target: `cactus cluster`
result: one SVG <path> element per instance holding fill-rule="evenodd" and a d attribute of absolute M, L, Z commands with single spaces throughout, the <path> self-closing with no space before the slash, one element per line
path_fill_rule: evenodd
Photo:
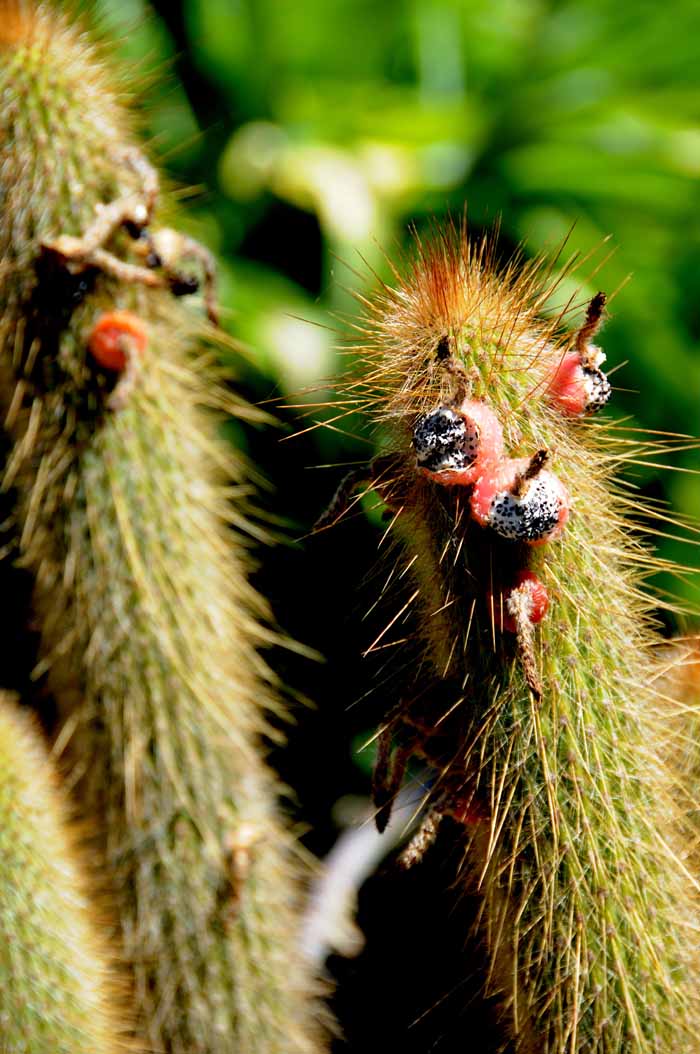
<path fill-rule="evenodd" d="M 57 742 L 115 905 L 121 958 L 131 971 L 138 1043 L 173 1054 L 311 1052 L 321 1045 L 312 982 L 295 946 L 298 875 L 293 839 L 278 817 L 279 786 L 265 764 L 262 745 L 271 711 L 281 709 L 257 647 L 271 639 L 265 606 L 247 584 L 248 483 L 242 466 L 217 438 L 217 411 L 236 406 L 221 385 L 211 348 L 215 331 L 175 299 L 203 285 L 208 316 L 215 320 L 210 262 L 189 240 L 159 225 L 164 211 L 156 173 L 132 134 L 123 85 L 86 33 L 44 4 L 5 0 L 0 32 L 0 409 L 12 446 L 2 485 L 16 488 L 17 559 L 35 575 L 34 605 L 42 642 L 39 668 L 58 706 Z"/>
<path fill-rule="evenodd" d="M 593 297 L 581 327 L 567 333 L 566 315 L 548 320 L 541 311 L 554 289 L 539 261 L 497 269 L 487 243 L 472 244 L 461 226 L 418 246 L 412 263 L 369 302 L 357 353 L 361 370 L 348 381 L 348 407 L 364 403 L 382 453 L 367 472 L 389 509 L 399 568 L 389 579 L 404 591 L 378 643 L 387 649 L 398 625 L 401 638 L 418 640 L 416 668 L 405 676 L 405 696 L 391 707 L 381 733 L 376 782 L 381 824 L 386 822 L 387 785 L 394 792 L 409 751 L 430 761 L 435 773 L 426 824 L 400 859 L 413 864 L 430 845 L 444 817 L 464 850 L 462 883 L 482 897 L 481 928 L 491 963 L 485 970 L 488 993 L 499 997 L 512 1049 L 560 1054 L 695 1051 L 700 1020 L 696 981 L 698 905 L 683 817 L 660 742 L 669 729 L 662 721 L 653 674 L 651 603 L 641 585 L 654 560 L 632 528 L 632 501 L 612 471 L 640 451 L 612 422 L 591 417 L 611 393 L 599 350 L 589 342 L 602 322 L 604 295 Z M 480 448 L 475 407 L 498 422 L 502 436 Z"/>
<path fill-rule="evenodd" d="M 66 806 L 25 718 L 0 698 L 0 1050 L 31 1054 L 115 1051 L 128 1033 L 133 1046 L 173 1054 L 313 1054 L 324 1047 L 315 988 L 294 934 L 301 882 L 292 837 L 279 818 L 280 789 L 263 756 L 270 714 L 282 709 L 258 647 L 272 638 L 266 607 L 248 585 L 249 487 L 244 466 L 216 437 L 219 411 L 242 412 L 222 384 L 215 353 L 217 315 L 213 264 L 203 249 L 162 222 L 173 221 L 156 172 L 134 136 L 121 82 L 86 33 L 42 2 L 0 0 L 0 410 L 10 449 L 1 484 L 15 493 L 16 560 L 32 573 L 41 655 L 36 671 L 57 703 L 55 746 L 114 915 L 113 954 L 109 956 L 65 827 Z M 370 466 L 346 479 L 321 524 L 337 518 L 357 483 L 368 476 L 388 507 L 400 572 L 389 579 L 410 594 L 379 639 L 385 648 L 395 625 L 419 643 L 405 698 L 391 709 L 381 733 L 374 787 L 381 828 L 412 752 L 434 769 L 426 821 L 400 858 L 405 867 L 420 861 L 444 823 L 463 856 L 458 882 L 478 899 L 486 994 L 498 998 L 508 1043 L 519 1054 L 693 1054 L 699 1031 L 695 811 L 679 788 L 679 775 L 695 772 L 695 752 L 680 763 L 662 744 L 690 741 L 682 705 L 665 715 L 650 600 L 641 587 L 654 559 L 631 527 L 631 500 L 612 472 L 640 449 L 609 422 L 592 419 L 612 393 L 594 337 L 603 320 L 605 296 L 594 296 L 578 329 L 542 316 L 553 289 L 537 262 L 497 269 L 487 244 L 473 245 L 462 227 L 439 234 L 368 306 L 359 374 L 348 383 L 348 406 L 364 402 L 381 448 Z M 207 324 L 179 301 L 201 287 Z"/>

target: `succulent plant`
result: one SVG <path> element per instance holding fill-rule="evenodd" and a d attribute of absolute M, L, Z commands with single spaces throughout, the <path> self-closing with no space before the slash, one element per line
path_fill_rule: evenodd
<path fill-rule="evenodd" d="M 463 851 L 462 887 L 482 898 L 480 931 L 487 953 L 485 989 L 500 999 L 510 1049 L 551 1054 L 640 1054 L 695 1050 L 700 1019 L 697 992 L 697 895 L 687 868 L 689 845 L 660 740 L 664 733 L 653 676 L 651 602 L 641 583 L 655 561 L 634 530 L 633 498 L 611 477 L 621 464 L 659 445 L 639 439 L 611 422 L 574 414 L 552 395 L 552 382 L 568 354 L 579 354 L 602 320 L 603 294 L 593 299 L 580 329 L 567 333 L 566 316 L 546 319 L 542 310 L 556 284 L 540 261 L 497 267 L 488 243 L 472 244 L 463 225 L 437 234 L 429 244 L 418 244 L 413 260 L 367 303 L 358 369 L 347 382 L 348 410 L 365 405 L 380 453 L 373 486 L 390 508 L 398 598 L 376 646 L 388 650 L 398 635 L 401 655 L 416 657 L 402 699 L 393 699 L 380 738 L 377 803 L 386 824 L 386 787 L 395 792 L 409 752 L 430 761 L 434 772 L 426 822 L 399 859 L 406 866 L 415 865 L 434 843 L 438 825 L 445 821 Z M 438 407 L 454 405 L 457 395 L 487 406 L 502 424 L 504 456 L 469 485 L 442 485 L 416 464 L 414 431 Z M 499 517 L 482 514 L 483 497 L 507 491 L 512 505 L 529 500 L 531 487 L 544 479 L 557 501 L 544 531 L 502 531 Z M 549 613 L 541 622 L 507 602 L 514 632 L 506 633 L 494 602 L 529 576 L 549 597 Z"/>

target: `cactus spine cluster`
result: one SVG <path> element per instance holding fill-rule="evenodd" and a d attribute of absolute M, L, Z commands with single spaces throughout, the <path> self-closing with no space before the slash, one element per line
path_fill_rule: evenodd
<path fill-rule="evenodd" d="M 267 711 L 278 705 L 256 648 L 265 637 L 265 609 L 247 584 L 245 479 L 241 467 L 217 441 L 215 409 L 227 402 L 193 316 L 172 299 L 195 285 L 160 249 L 165 243 L 190 254 L 193 243 L 156 229 L 161 209 L 156 175 L 133 138 L 120 84 L 88 38 L 45 5 L 3 0 L 0 37 L 0 406 L 12 447 L 3 483 L 16 489 L 19 561 L 35 574 L 35 602 L 42 643 L 41 667 L 60 708 L 59 736 L 80 804 L 96 830 L 95 844 L 118 909 L 123 958 L 131 967 L 139 1030 L 149 1049 L 181 1054 L 314 1052 L 320 1047 L 310 980 L 295 948 L 297 873 L 291 839 L 277 817 L 278 788 L 260 753 Z M 112 357 L 104 360 L 96 336 L 109 312 Z"/>
<path fill-rule="evenodd" d="M 9 1054 L 114 1054 L 123 1047 L 125 1020 L 117 1020 L 117 1011 L 123 1001 L 95 909 L 88 894 L 69 819 L 69 809 L 49 763 L 46 750 L 27 713 L 21 711 L 7 693 L 0 693 L 0 1050 Z"/>
<path fill-rule="evenodd" d="M 386 649 L 395 637 L 419 639 L 420 670 L 406 676 L 406 695 L 388 714 L 379 762 L 394 790 L 397 777 L 387 759 L 390 739 L 397 744 L 397 759 L 409 749 L 432 762 L 436 773 L 429 821 L 401 860 L 412 864 L 430 843 L 438 821 L 449 825 L 464 848 L 463 883 L 482 895 L 482 928 L 491 963 L 485 972 L 490 993 L 500 996 L 511 1049 L 549 1054 L 645 1054 L 697 1050 L 700 1016 L 697 988 L 697 894 L 689 872 L 683 817 L 660 742 L 664 735 L 653 677 L 651 603 L 640 586 L 654 559 L 631 530 L 629 497 L 612 479 L 614 468 L 638 450 L 608 422 L 587 418 L 588 401 L 563 406 L 553 383 L 568 355 L 586 352 L 597 370 L 602 357 L 587 342 L 597 328 L 605 297 L 595 297 L 579 335 L 563 333 L 563 319 L 544 321 L 540 310 L 553 289 L 539 263 L 496 269 L 486 243 L 472 246 L 463 228 L 438 235 L 430 246 L 419 245 L 412 265 L 369 304 L 361 324 L 360 373 L 348 382 L 348 407 L 364 402 L 382 450 L 369 471 L 376 490 L 388 505 L 400 573 L 390 577 L 404 589 L 377 644 Z M 567 503 L 556 532 L 517 542 L 478 512 L 478 492 L 486 488 L 431 478 L 415 457 L 416 428 L 439 407 L 458 407 L 465 397 L 488 406 L 502 424 L 506 458 L 522 458 L 532 476 L 545 458 Z M 549 613 L 537 626 L 526 610 L 508 610 L 523 632 L 502 632 L 506 617 L 493 606 L 528 571 L 549 597 Z M 426 690 L 430 668 L 435 691 Z"/>

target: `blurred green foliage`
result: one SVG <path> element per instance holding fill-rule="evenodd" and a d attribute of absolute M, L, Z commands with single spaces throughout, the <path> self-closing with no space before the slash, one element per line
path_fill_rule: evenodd
<path fill-rule="evenodd" d="M 189 207 L 191 230 L 220 254 L 226 326 L 253 351 L 238 373 L 253 396 L 292 395 L 339 371 L 335 348 L 343 334 L 342 318 L 353 311 L 351 295 L 389 272 L 383 254 L 407 242 L 409 221 L 422 230 L 435 216 L 461 212 L 466 201 L 471 224 L 479 232 L 500 219 L 503 254 L 524 241 L 527 254 L 554 249 L 567 237 L 566 252 L 588 258 L 577 277 L 586 296 L 600 287 L 617 294 L 603 340 L 617 386 L 613 412 L 632 415 L 643 427 L 697 435 L 700 403 L 700 8 L 695 0 L 622 4 L 609 0 L 351 0 L 160 0 L 149 14 L 145 0 L 96 0 L 99 17 L 122 39 L 124 53 L 150 72 L 143 100 L 144 123 L 175 182 L 197 188 Z M 700 517 L 700 479 L 683 473 L 658 479 L 656 469 L 638 467 L 635 479 L 643 497 L 668 499 L 682 516 Z M 353 460 L 361 449 L 322 429 L 314 439 L 318 463 Z M 693 551 L 666 540 L 661 552 L 686 564 L 694 562 Z M 672 460 L 680 468 L 695 468 L 698 456 L 692 450 Z M 321 508 L 328 488 L 319 487 L 318 505 L 309 512 L 307 527 Z M 565 281 L 559 303 L 573 291 Z"/>

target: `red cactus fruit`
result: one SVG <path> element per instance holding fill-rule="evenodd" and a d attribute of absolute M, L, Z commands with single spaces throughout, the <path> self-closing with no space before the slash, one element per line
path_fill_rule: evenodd
<path fill-rule="evenodd" d="M 457 408 L 442 406 L 419 418 L 413 430 L 413 444 L 419 470 L 431 479 L 444 485 L 471 485 L 490 468 L 496 465 L 503 455 L 503 437 L 500 422 L 491 409 L 482 402 L 466 400 Z"/>
<path fill-rule="evenodd" d="M 610 397 L 611 385 L 605 373 L 592 360 L 585 362 L 579 353 L 575 351 L 566 354 L 559 365 L 547 389 L 550 398 L 566 415 L 579 416 L 595 413 L 604 407 Z"/>
<path fill-rule="evenodd" d="M 98 318 L 91 332 L 88 342 L 88 350 L 99 365 L 110 371 L 121 372 L 126 369 L 128 361 L 134 354 L 143 355 L 147 345 L 148 339 L 145 327 L 140 318 L 131 312 L 123 310 L 116 310 L 103 313 Z"/>
<path fill-rule="evenodd" d="M 476 483 L 471 499 L 471 515 L 482 526 L 491 528 L 504 538 L 515 541 L 523 541 L 533 545 L 543 544 L 559 536 L 568 520 L 570 501 L 566 489 L 555 474 L 542 468 L 548 459 L 546 451 L 540 451 L 533 458 L 510 459 L 502 461 L 494 470 L 483 475 Z"/>
<path fill-rule="evenodd" d="M 513 609 L 521 606 L 526 617 L 530 624 L 535 625 L 545 617 L 549 606 L 549 596 L 546 588 L 537 575 L 530 571 L 521 570 L 516 575 L 514 584 L 506 589 L 495 594 L 490 592 L 487 595 L 488 610 L 493 612 L 495 626 L 502 632 L 518 633 L 517 621 Z"/>

